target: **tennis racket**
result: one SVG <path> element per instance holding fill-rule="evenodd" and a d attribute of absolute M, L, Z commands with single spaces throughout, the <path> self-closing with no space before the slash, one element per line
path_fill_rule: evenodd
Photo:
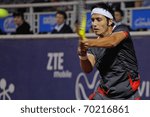
<path fill-rule="evenodd" d="M 86 30 L 86 17 L 85 4 L 85 0 L 78 0 L 78 7 L 77 8 L 78 12 L 77 10 L 78 24 L 79 22 L 78 27 L 78 34 L 81 38 L 83 40 L 87 39 L 85 38 Z"/>

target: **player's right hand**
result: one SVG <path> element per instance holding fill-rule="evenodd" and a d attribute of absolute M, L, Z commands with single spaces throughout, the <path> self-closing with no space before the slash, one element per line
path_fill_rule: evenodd
<path fill-rule="evenodd" d="M 85 41 L 80 40 L 78 46 L 78 50 L 77 51 L 79 56 L 86 56 L 87 54 L 87 47 L 85 43 L 83 42 Z"/>

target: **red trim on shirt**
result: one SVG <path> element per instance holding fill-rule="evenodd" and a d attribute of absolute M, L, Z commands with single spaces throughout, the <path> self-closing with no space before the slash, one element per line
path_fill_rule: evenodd
<path fill-rule="evenodd" d="M 138 97 L 133 100 L 141 100 L 141 97 Z"/>
<path fill-rule="evenodd" d="M 89 100 L 93 100 L 94 96 L 95 98 L 96 93 L 92 93 L 89 97 Z"/>
<path fill-rule="evenodd" d="M 128 76 L 130 84 L 131 87 L 133 91 L 136 91 L 138 88 L 140 84 L 140 80 L 133 81 L 129 72 Z"/>
<path fill-rule="evenodd" d="M 104 96 L 106 95 L 106 92 L 101 88 L 99 86 L 97 90 L 98 92 L 99 93 Z"/>
<path fill-rule="evenodd" d="M 129 34 L 128 32 L 124 31 L 122 32 L 124 33 L 126 38 L 128 38 Z"/>
<path fill-rule="evenodd" d="M 105 96 L 106 94 L 106 93 L 102 88 L 98 87 L 97 92 L 102 95 Z M 89 100 L 93 100 L 94 96 L 95 98 L 96 93 L 92 93 L 89 97 Z"/>

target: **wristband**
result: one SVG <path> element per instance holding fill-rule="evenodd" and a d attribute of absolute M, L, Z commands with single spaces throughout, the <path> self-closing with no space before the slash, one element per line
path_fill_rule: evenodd
<path fill-rule="evenodd" d="M 79 59 L 82 60 L 87 60 L 88 59 L 87 55 L 85 56 L 79 56 Z"/>

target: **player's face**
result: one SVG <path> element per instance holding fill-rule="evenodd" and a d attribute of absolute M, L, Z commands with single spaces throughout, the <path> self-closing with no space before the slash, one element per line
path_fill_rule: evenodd
<path fill-rule="evenodd" d="M 14 19 L 14 23 L 19 26 L 19 25 L 23 24 L 21 23 L 23 22 L 21 17 L 19 16 L 15 16 Z"/>
<path fill-rule="evenodd" d="M 57 14 L 56 17 L 56 23 L 59 25 L 63 24 L 65 20 L 63 15 L 61 14 Z"/>
<path fill-rule="evenodd" d="M 95 14 L 95 12 L 92 16 L 91 21 L 92 19 L 92 26 L 93 30 L 96 35 L 101 35 L 105 36 L 107 34 L 108 28 L 108 22 L 106 17 L 102 15 L 98 14 Z"/>

